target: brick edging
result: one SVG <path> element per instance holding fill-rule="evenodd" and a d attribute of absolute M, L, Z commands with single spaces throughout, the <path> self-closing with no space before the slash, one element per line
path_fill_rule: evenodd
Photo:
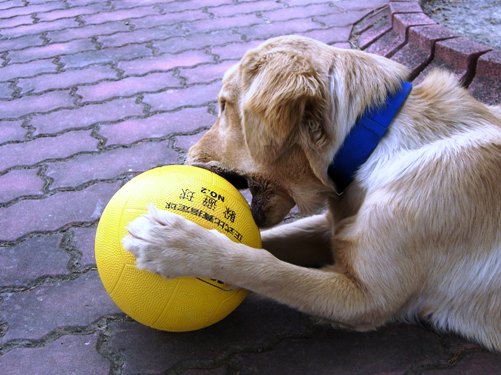
<path fill-rule="evenodd" d="M 438 24 L 424 13 L 419 0 L 390 0 L 388 5 L 374 12 L 358 22 L 354 27 L 350 41 L 355 47 L 393 59 L 409 67 L 411 71 L 410 78 L 417 83 L 421 82 L 424 76 L 433 68 L 444 68 L 456 74 L 462 85 L 468 89 L 476 98 L 491 104 L 500 104 L 501 80 L 501 50 L 497 50 L 456 34 L 452 31 Z"/>

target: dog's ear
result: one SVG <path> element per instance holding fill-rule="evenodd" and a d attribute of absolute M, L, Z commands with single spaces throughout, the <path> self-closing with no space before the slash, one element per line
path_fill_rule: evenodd
<path fill-rule="evenodd" d="M 251 51 L 246 54 L 241 63 L 243 95 L 242 106 L 244 135 L 252 157 L 258 161 L 272 161 L 278 158 L 299 133 L 300 125 L 310 126 L 305 117 L 319 117 L 315 108 L 325 101 L 325 93 L 326 89 L 319 73 L 308 58 L 297 53 L 282 49 L 273 49 L 263 53 L 262 51 Z"/>

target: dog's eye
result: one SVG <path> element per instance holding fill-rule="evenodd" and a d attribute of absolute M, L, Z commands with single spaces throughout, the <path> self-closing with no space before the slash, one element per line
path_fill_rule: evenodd
<path fill-rule="evenodd" d="M 220 113 L 221 115 L 224 111 L 226 107 L 226 101 L 224 100 L 220 100 L 219 107 L 220 105 Z"/>

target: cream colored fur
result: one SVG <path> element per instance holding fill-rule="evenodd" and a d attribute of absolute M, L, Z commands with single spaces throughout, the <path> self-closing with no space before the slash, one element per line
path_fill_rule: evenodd
<path fill-rule="evenodd" d="M 272 39 L 246 54 L 240 62 L 226 73 L 219 99 L 221 110 L 218 120 L 189 152 L 188 162 L 224 173 L 236 173 L 248 180 L 253 197 L 252 207 L 255 218 L 263 226 L 276 225 L 296 203 L 307 215 L 325 206 L 327 212 L 261 232 L 264 250 L 259 251 L 233 242 L 214 231 L 207 231 L 179 216 L 152 208 L 148 214 L 131 223 L 123 245 L 137 256 L 137 266 L 171 277 L 186 275 L 216 278 L 254 291 L 310 314 L 330 320 L 338 325 L 358 330 L 374 329 L 390 321 L 425 319 L 439 329 L 454 331 L 491 349 L 501 351 L 501 118 L 500 109 L 479 103 L 457 84 L 455 77 L 443 71 L 436 71 L 414 88 L 388 133 L 356 175 L 356 179 L 342 196 L 338 196 L 327 174 L 327 167 L 357 118 L 368 107 L 382 103 L 407 75 L 406 68 L 390 60 L 363 52 L 337 49 L 307 38 L 290 36 Z"/>

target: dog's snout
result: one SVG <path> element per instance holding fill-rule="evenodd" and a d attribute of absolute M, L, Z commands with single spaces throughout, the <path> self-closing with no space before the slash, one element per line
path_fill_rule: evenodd
<path fill-rule="evenodd" d="M 260 207 L 254 204 L 254 201 L 252 205 L 251 203 L 251 210 L 253 218 L 256 224 L 259 228 L 265 228 L 269 226 L 267 223 L 266 217 Z"/>

